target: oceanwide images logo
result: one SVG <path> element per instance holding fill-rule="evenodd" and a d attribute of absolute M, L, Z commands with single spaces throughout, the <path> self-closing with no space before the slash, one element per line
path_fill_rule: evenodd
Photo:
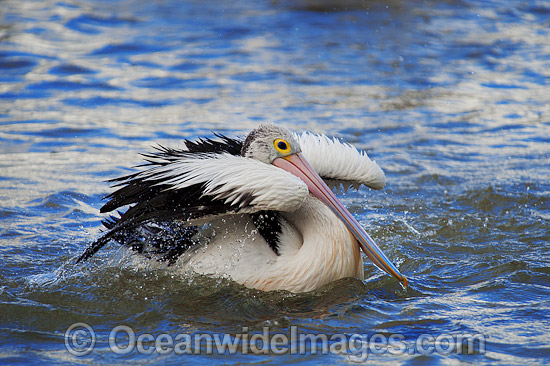
<path fill-rule="evenodd" d="M 85 323 L 80 322 L 72 324 L 66 331 L 65 334 L 65 346 L 67 350 L 72 354 L 76 356 L 84 356 L 92 352 L 96 343 L 96 338 L 95 333 L 92 327 Z"/>
<path fill-rule="evenodd" d="M 341 355 L 353 362 L 365 362 L 370 354 L 411 355 L 423 355 L 438 354 L 442 355 L 459 354 L 485 354 L 485 337 L 480 334 L 460 333 L 434 335 L 430 334 L 422 334 L 413 339 L 408 339 L 402 334 L 397 333 L 351 334 L 300 333 L 296 326 L 291 326 L 288 333 L 272 332 L 268 326 L 262 327 L 262 332 L 250 331 L 248 327 L 242 327 L 241 333 L 233 334 L 205 333 L 154 334 L 146 333 L 136 333 L 131 327 L 124 325 L 114 326 L 104 340 L 98 340 L 92 327 L 85 323 L 80 322 L 70 325 L 65 333 L 65 346 L 68 352 L 75 356 L 85 356 L 91 353 L 95 347 L 107 348 L 116 355 L 127 355 L 135 352 L 144 355 L 160 354 L 164 355 L 173 353 L 177 355 L 202 354 L 271 354 L 275 355 L 286 354 L 308 355 L 306 354 Z"/>

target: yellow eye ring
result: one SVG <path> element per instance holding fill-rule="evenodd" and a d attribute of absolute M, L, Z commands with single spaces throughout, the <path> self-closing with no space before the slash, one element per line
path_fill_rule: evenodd
<path fill-rule="evenodd" d="M 291 147 L 289 143 L 285 140 L 281 139 L 277 139 L 275 140 L 274 141 L 274 146 L 277 151 L 282 154 L 289 154 L 291 151 Z"/>

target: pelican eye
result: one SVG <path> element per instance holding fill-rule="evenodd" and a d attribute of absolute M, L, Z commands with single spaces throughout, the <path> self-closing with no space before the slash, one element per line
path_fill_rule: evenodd
<path fill-rule="evenodd" d="M 276 139 L 274 142 L 275 149 L 280 153 L 283 154 L 288 154 L 291 152 L 291 148 L 289 143 L 286 141 L 282 139 Z"/>

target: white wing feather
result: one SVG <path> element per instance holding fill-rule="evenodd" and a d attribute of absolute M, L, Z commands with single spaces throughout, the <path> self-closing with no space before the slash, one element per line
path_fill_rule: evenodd
<path fill-rule="evenodd" d="M 174 190 L 187 188 L 196 184 L 204 184 L 203 195 L 212 197 L 239 208 L 239 212 L 253 212 L 261 210 L 274 210 L 291 212 L 299 208 L 308 195 L 308 187 L 299 178 L 275 166 L 263 163 L 253 159 L 227 154 L 189 154 L 165 165 L 149 169 L 140 173 L 141 177 L 146 180 L 162 180 L 156 184 L 169 185 Z"/>
<path fill-rule="evenodd" d="M 385 184 L 385 174 L 375 161 L 370 159 L 364 151 L 360 151 L 350 144 L 344 143 L 335 138 L 331 139 L 324 135 L 320 135 L 304 132 L 299 135 L 295 135 L 300 144 L 303 155 L 321 177 L 343 181 L 347 181 L 358 184 L 363 184 L 374 189 L 382 189 Z"/>

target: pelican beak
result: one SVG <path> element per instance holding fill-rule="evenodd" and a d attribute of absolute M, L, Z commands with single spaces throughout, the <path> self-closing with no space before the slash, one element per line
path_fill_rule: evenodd
<path fill-rule="evenodd" d="M 361 226 L 339 200 L 306 160 L 301 153 L 297 153 L 281 158 L 276 158 L 273 162 L 274 165 L 287 171 L 298 177 L 305 182 L 312 194 L 328 206 L 344 223 L 356 239 L 360 247 L 373 263 L 379 268 L 399 280 L 405 289 L 408 283 L 407 279 L 386 256 L 370 236 L 364 230 Z"/>

